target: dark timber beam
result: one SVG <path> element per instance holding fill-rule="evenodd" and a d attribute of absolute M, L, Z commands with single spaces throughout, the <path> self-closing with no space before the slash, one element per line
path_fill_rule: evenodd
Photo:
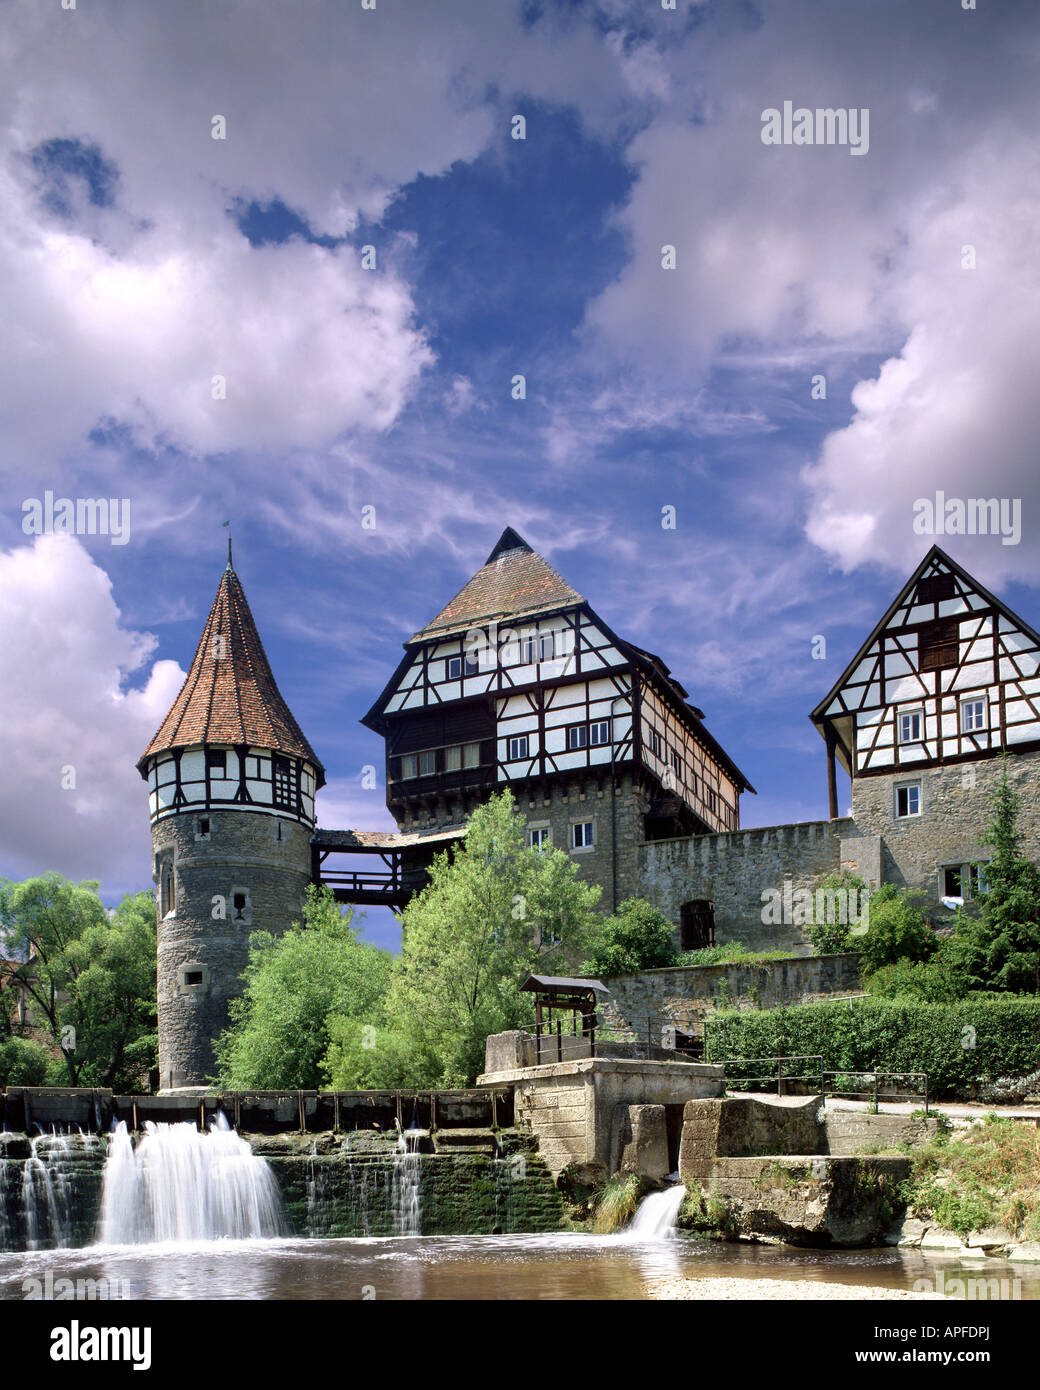
<path fill-rule="evenodd" d="M 836 779 L 836 764 L 835 759 L 836 737 L 832 727 L 828 722 L 825 726 L 825 740 L 827 756 L 827 772 L 829 816 L 832 820 L 838 818 L 838 809 Z"/>

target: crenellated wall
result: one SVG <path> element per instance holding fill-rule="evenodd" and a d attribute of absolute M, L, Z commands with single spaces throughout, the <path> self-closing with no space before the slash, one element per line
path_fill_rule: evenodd
<path fill-rule="evenodd" d="M 740 942 L 755 950 L 790 949 L 798 953 L 808 950 L 801 926 L 790 922 L 763 923 L 763 891 L 774 889 L 782 892 L 788 879 L 794 892 L 802 888 L 814 889 L 822 877 L 848 865 L 871 881 L 875 841 L 862 844 L 853 820 L 841 818 L 650 842 L 638 846 L 639 895 L 654 903 L 677 925 L 682 903 L 705 898 L 715 903 L 716 943 Z"/>

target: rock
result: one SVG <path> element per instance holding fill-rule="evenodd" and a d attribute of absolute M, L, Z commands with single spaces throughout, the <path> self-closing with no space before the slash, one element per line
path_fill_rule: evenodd
<path fill-rule="evenodd" d="M 634 1173 L 660 1182 L 667 1176 L 669 1169 L 665 1107 L 661 1105 L 644 1104 L 628 1106 L 622 1120 L 622 1142 L 620 1171 Z"/>
<path fill-rule="evenodd" d="M 1006 1252 L 1006 1258 L 1013 1261 L 1032 1262 L 1040 1262 L 1040 1241 L 1026 1241 L 1010 1246 Z"/>
<path fill-rule="evenodd" d="M 920 1249 L 932 1249 L 951 1250 L 960 1252 L 966 1249 L 960 1236 L 954 1233 L 935 1226 L 925 1231 L 920 1242 Z"/>
<path fill-rule="evenodd" d="M 998 1227 L 987 1227 L 980 1231 L 971 1233 L 967 1238 L 966 1245 L 972 1249 L 979 1248 L 985 1250 L 1003 1247 L 1013 1242 L 1013 1238 L 1005 1229 Z"/>
<path fill-rule="evenodd" d="M 901 1247 L 918 1247 L 922 1245 L 923 1240 L 929 1229 L 926 1223 L 917 1219 L 907 1218 L 898 1229 L 898 1238 L 894 1243 Z"/>

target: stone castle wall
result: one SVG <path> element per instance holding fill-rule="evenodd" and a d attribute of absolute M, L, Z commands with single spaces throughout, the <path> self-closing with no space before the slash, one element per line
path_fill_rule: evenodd
<path fill-rule="evenodd" d="M 716 943 L 741 942 L 755 950 L 786 949 L 804 952 L 807 948 L 801 926 L 791 923 L 763 924 L 763 891 L 771 889 L 782 891 L 788 877 L 793 889 L 814 888 L 823 876 L 839 870 L 843 862 L 842 841 L 856 835 L 853 821 L 843 818 L 652 842 L 638 846 L 638 893 L 659 907 L 677 926 L 682 902 L 705 898 L 715 903 Z"/>
<path fill-rule="evenodd" d="M 611 996 L 597 1008 L 604 1027 L 615 1032 L 631 1032 L 645 1040 L 649 1018 L 653 1043 L 660 1043 L 662 1030 L 671 1022 L 684 1031 L 700 1033 L 704 1018 L 720 1006 L 772 1008 L 851 994 L 859 990 L 860 957 L 855 953 L 820 956 L 799 956 L 754 966 L 729 965 L 665 968 L 609 977 L 603 980 Z"/>
<path fill-rule="evenodd" d="M 228 1024 L 228 1001 L 241 993 L 241 976 L 247 964 L 250 932 L 263 929 L 280 936 L 301 914 L 310 874 L 310 830 L 297 822 L 245 811 L 209 811 L 210 839 L 197 838 L 198 812 L 164 817 L 153 824 L 153 846 L 156 881 L 166 858 L 172 854 L 176 886 L 175 911 L 159 920 L 157 963 L 160 1084 L 161 1088 L 205 1084 L 216 1071 L 212 1042 Z M 186 984 L 183 973 L 190 967 L 203 976 L 199 984 Z M 215 897 L 223 898 L 226 917 L 214 916 Z M 234 894 L 245 894 L 245 908 L 236 916 Z"/>

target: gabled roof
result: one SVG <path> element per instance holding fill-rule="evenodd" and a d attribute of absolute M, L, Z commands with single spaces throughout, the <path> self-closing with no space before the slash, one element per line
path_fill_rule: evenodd
<path fill-rule="evenodd" d="M 587 601 L 512 528 L 506 527 L 482 568 L 434 619 L 405 643 L 405 654 L 375 703 L 360 722 L 377 733 L 384 733 L 383 709 L 415 658 L 413 647 L 501 618 L 511 620 L 576 608 L 584 610 L 621 654 L 635 668 L 654 681 L 689 726 L 740 787 L 754 794 L 754 787 L 704 726 L 704 712 L 688 702 L 688 694 L 660 657 L 621 638 L 596 614 Z"/>
<path fill-rule="evenodd" d="M 279 692 L 243 590 L 229 558 L 186 680 L 173 705 L 136 767 L 146 776 L 145 764 L 156 753 L 175 748 L 211 744 L 226 745 L 245 744 L 308 760 L 317 771 L 317 786 L 325 784 L 324 770 Z"/>
<path fill-rule="evenodd" d="M 498 618 L 516 618 L 575 606 L 584 602 L 583 597 L 511 527 L 507 527 L 481 568 L 430 623 L 413 635 L 405 646 L 464 631 L 471 627 Z"/>
<path fill-rule="evenodd" d="M 827 694 L 808 716 L 819 727 L 829 718 L 846 716 L 827 716 L 827 708 L 843 687 L 920 580 L 930 572 L 940 573 L 945 569 L 954 574 L 966 585 L 972 588 L 1003 616 L 1028 635 L 1040 646 L 1040 635 L 1028 624 L 937 545 L 933 545 L 910 576 L 891 604 Z"/>

